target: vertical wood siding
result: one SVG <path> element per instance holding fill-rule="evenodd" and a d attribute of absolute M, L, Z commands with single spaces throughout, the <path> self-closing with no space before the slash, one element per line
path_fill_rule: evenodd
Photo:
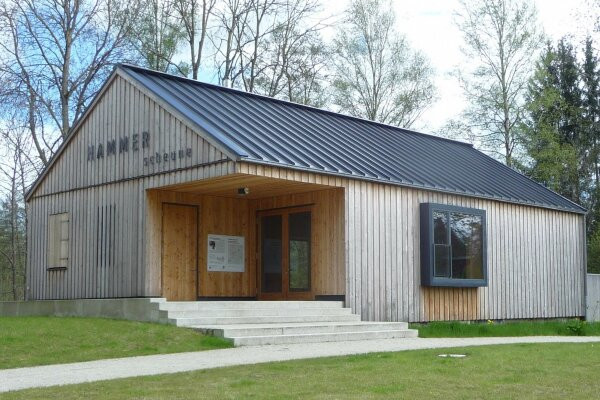
<path fill-rule="evenodd" d="M 145 228 L 147 219 L 146 190 L 170 184 L 231 174 L 233 170 L 233 162 L 223 161 L 226 156 L 124 79 L 117 76 L 105 90 L 72 139 L 28 201 L 28 296 L 32 299 L 56 299 L 145 296 L 156 295 L 155 275 L 146 272 Z M 70 256 L 67 271 L 47 271 L 46 253 L 49 214 L 70 212 Z M 173 150 L 177 152 L 176 160 L 145 165 L 144 158 L 166 153 L 170 155 Z M 88 146 L 104 144 L 104 157 L 88 161 Z M 129 151 L 119 153 L 118 140 L 126 135 L 129 139 Z M 117 144 L 116 154 L 106 155 L 106 142 L 115 139 Z M 139 134 L 140 150 L 132 151 L 132 134 Z M 146 130 L 150 135 L 149 147 L 143 148 L 141 135 Z M 192 148 L 192 155 L 179 159 L 178 151 Z M 111 210 L 109 219 L 106 211 Z"/>
<path fill-rule="evenodd" d="M 28 278 L 29 298 L 36 299 L 99 298 L 112 297 L 159 296 L 160 275 L 150 268 L 145 267 L 149 259 L 160 261 L 160 249 L 157 255 L 154 247 L 145 245 L 148 240 L 146 228 L 151 199 L 146 196 L 147 190 L 178 181 L 208 179 L 233 173 L 235 167 L 231 161 L 214 165 L 201 167 L 133 180 L 32 198 L 28 204 L 28 248 Z M 67 271 L 47 271 L 47 250 L 48 216 L 63 212 L 70 212 L 70 249 L 71 253 Z M 114 228 L 109 232 L 98 228 L 99 208 L 111 206 L 114 210 Z M 99 265 L 98 251 L 102 243 L 111 242 L 110 235 L 114 235 L 114 246 L 111 265 Z M 160 231 L 155 233 L 160 237 Z"/>
<path fill-rule="evenodd" d="M 256 232 L 256 212 L 261 210 L 312 204 L 314 215 L 312 261 L 313 295 L 341 295 L 345 294 L 344 231 L 344 221 L 343 193 L 341 189 L 324 190 L 258 199 L 231 198 L 161 190 L 148 191 L 147 233 L 148 253 L 146 265 L 147 274 L 153 277 L 147 281 L 155 283 L 148 291 L 160 296 L 161 255 L 160 236 L 162 219 L 160 212 L 162 203 L 171 203 L 195 205 L 200 209 L 198 247 L 198 259 L 199 273 L 198 294 L 202 297 L 253 297 L 257 295 Z M 206 268 L 207 234 L 245 236 L 246 258 L 246 267 L 243 273 L 208 272 Z"/>
<path fill-rule="evenodd" d="M 346 299 L 349 306 L 366 320 L 420 321 L 443 320 L 473 320 L 565 317 L 584 315 L 585 244 L 583 215 L 533 207 L 335 177 L 238 163 L 235 171 L 299 181 L 317 183 L 344 188 L 345 198 Z M 433 202 L 487 210 L 488 287 L 472 289 L 450 288 L 425 288 L 420 285 L 420 234 L 419 205 L 423 202 Z"/>
<path fill-rule="evenodd" d="M 120 76 L 116 76 L 97 101 L 92 112 L 88 114 L 65 149 L 54 163 L 50 172 L 35 191 L 37 196 L 123 180 L 223 160 L 228 158 L 178 119 Z M 119 139 L 128 139 L 128 151 L 119 152 Z M 107 143 L 113 141 L 116 145 L 115 154 L 107 155 Z M 88 149 L 93 145 L 96 156 L 93 160 L 88 160 Z M 149 145 L 144 147 L 142 141 L 143 131 L 149 134 Z M 138 151 L 133 150 L 133 134 L 138 135 Z M 103 157 L 97 158 L 98 145 L 103 145 Z M 163 158 L 166 152 L 169 159 L 166 163 Z M 184 153 L 191 148 L 190 157 Z M 175 160 L 171 159 L 171 153 L 175 152 Z M 178 152 L 184 151 L 182 159 Z M 149 162 L 152 156 L 155 162 Z M 156 162 L 157 155 L 161 162 Z"/>

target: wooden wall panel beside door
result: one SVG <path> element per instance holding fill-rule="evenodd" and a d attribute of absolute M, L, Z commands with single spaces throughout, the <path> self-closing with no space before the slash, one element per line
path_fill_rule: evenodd
<path fill-rule="evenodd" d="M 162 296 L 169 300 L 190 301 L 197 299 L 197 278 L 198 272 L 197 268 L 198 234 L 198 211 L 197 206 L 163 203 L 162 238 Z"/>

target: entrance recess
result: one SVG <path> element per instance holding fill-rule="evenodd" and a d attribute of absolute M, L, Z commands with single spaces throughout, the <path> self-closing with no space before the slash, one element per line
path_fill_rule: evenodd
<path fill-rule="evenodd" d="M 307 299 L 312 299 L 311 280 L 311 249 L 312 245 L 311 232 L 311 218 L 312 214 L 310 206 L 298 208 L 282 209 L 259 212 L 257 217 L 259 226 L 258 239 L 258 263 L 260 271 L 259 278 L 259 297 L 266 300 Z"/>
<path fill-rule="evenodd" d="M 197 265 L 198 211 L 196 206 L 163 203 L 162 234 L 162 296 L 169 300 L 184 301 L 197 301 Z"/>

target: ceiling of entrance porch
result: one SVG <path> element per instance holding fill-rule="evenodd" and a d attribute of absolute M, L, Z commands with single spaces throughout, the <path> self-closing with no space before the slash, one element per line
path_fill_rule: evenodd
<path fill-rule="evenodd" d="M 227 176 L 205 180 L 190 182 L 162 187 L 156 189 L 199 194 L 203 194 L 224 197 L 230 197 L 254 199 L 261 198 L 330 189 L 334 186 L 300 182 L 252 175 L 240 174 L 234 174 Z M 248 194 L 240 195 L 238 190 L 244 188 L 248 188 Z"/>

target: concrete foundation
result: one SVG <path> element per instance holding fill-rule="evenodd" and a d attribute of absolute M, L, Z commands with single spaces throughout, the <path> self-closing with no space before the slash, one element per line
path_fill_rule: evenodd
<path fill-rule="evenodd" d="M 87 317 L 97 317 L 132 320 L 137 321 L 167 323 L 167 317 L 164 311 L 159 310 L 159 304 L 166 300 L 162 298 L 120 298 L 118 299 L 86 299 L 64 300 L 21 301 L 13 302 L 0 302 L 0 316 L 64 316 Z"/>

